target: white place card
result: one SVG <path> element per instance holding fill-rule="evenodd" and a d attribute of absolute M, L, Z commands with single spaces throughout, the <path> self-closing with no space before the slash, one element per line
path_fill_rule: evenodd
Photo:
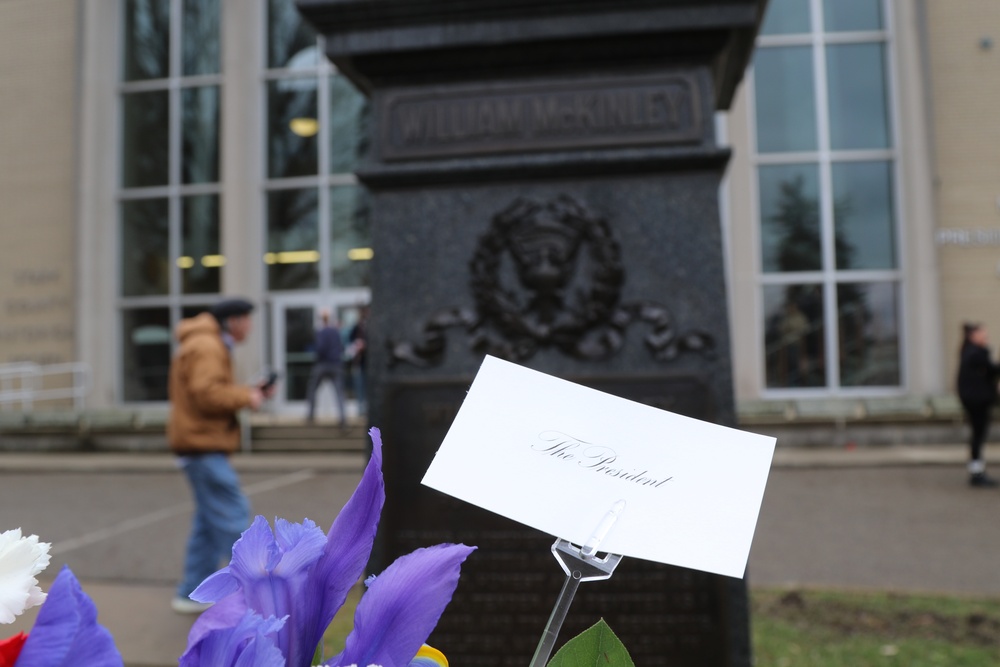
<path fill-rule="evenodd" d="M 578 545 L 586 544 L 612 508 L 624 506 L 598 550 L 740 578 L 744 574 L 776 439 L 708 423 L 630 401 L 488 356 L 422 482 L 434 489 Z"/>

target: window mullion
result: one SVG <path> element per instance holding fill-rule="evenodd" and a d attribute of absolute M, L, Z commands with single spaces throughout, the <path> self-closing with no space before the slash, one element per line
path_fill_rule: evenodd
<path fill-rule="evenodd" d="M 170 17 L 170 31 L 168 121 L 168 181 L 169 185 L 168 222 L 168 236 L 169 294 L 171 298 L 172 314 L 176 315 L 176 296 L 181 292 L 182 280 L 178 259 L 181 255 L 181 207 L 178 193 L 182 172 L 182 105 L 180 84 L 182 72 L 182 37 L 181 33 L 183 22 L 181 0 L 171 0 Z"/>
<path fill-rule="evenodd" d="M 318 165 L 320 188 L 318 200 L 318 222 L 319 226 L 317 238 L 320 252 L 319 273 L 319 288 L 324 294 L 332 290 L 331 277 L 332 257 L 330 257 L 331 241 L 330 183 L 328 178 L 331 170 L 330 139 L 331 128 L 329 120 L 331 116 L 330 109 L 330 74 L 324 65 L 325 59 L 321 58 L 317 74 L 317 110 L 319 125 Z M 319 37 L 317 47 L 320 54 L 325 52 L 323 37 Z"/>
<path fill-rule="evenodd" d="M 837 389 L 840 383 L 839 368 L 836 292 L 835 269 L 836 271 L 834 212 L 830 147 L 830 127 L 827 76 L 822 0 L 811 0 L 813 23 L 813 55 L 819 158 L 819 181 L 821 246 L 823 275 L 824 339 L 827 388 Z"/>

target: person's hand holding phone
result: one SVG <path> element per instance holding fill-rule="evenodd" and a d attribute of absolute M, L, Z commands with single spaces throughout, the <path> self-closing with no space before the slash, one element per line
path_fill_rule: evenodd
<path fill-rule="evenodd" d="M 276 389 L 276 385 L 278 377 L 277 372 L 272 371 L 264 382 L 259 385 L 259 389 L 264 399 L 268 399 L 272 397 Z"/>

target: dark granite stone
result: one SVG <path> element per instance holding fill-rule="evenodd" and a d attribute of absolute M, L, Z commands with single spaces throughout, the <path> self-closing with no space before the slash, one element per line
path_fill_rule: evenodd
<path fill-rule="evenodd" d="M 455 598 L 431 639 L 456 665 L 527 665 L 564 578 L 549 549 L 553 539 L 419 485 L 486 353 L 628 398 L 721 424 L 734 425 L 722 240 L 717 207 L 718 187 L 729 153 L 715 144 L 713 110 L 727 106 L 748 59 L 764 0 L 299 0 L 299 7 L 327 37 L 327 55 L 372 98 L 374 112 L 368 153 L 357 175 L 372 193 L 373 297 L 369 360 L 371 422 L 383 428 L 387 497 L 375 568 L 412 549 L 443 541 L 460 541 L 481 547 L 466 563 Z M 750 666 L 745 583 L 738 580 L 626 558 L 610 580 L 581 586 L 559 641 L 604 617 L 622 638 L 637 664 L 682 667 Z"/>

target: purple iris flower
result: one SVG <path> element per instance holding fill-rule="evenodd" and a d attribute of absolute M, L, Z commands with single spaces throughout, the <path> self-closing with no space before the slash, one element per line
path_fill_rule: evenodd
<path fill-rule="evenodd" d="M 185 667 L 203 665 L 232 665 L 242 667 L 285 667 L 285 659 L 275 643 L 275 635 L 285 622 L 272 617 L 266 620 L 252 612 L 248 611 L 240 621 L 233 627 L 212 630 L 206 633 L 202 640 L 183 656 L 179 663 L 179 667 Z"/>
<path fill-rule="evenodd" d="M 64 566 L 53 583 L 16 662 L 17 667 L 55 667 L 85 665 L 89 667 L 123 667 L 123 660 L 110 633 L 102 626 L 97 623 L 97 611 L 93 602 L 82 590 L 78 581 L 68 567 Z"/>
<path fill-rule="evenodd" d="M 286 620 L 283 626 L 274 630 L 274 642 L 289 667 L 311 667 L 316 649 L 335 614 L 342 607 L 352 586 L 360 579 L 369 558 L 385 496 L 382 472 L 382 446 L 379 429 L 370 429 L 374 449 L 360 483 L 326 535 L 310 520 L 297 524 L 277 519 L 273 532 L 264 517 L 258 517 L 235 544 L 230 564 L 204 581 L 191 595 L 194 600 L 216 603 L 199 617 L 189 635 L 188 648 L 182 660 L 183 667 L 228 667 L 236 662 L 212 662 L 194 659 L 200 645 L 211 637 L 220 642 L 222 633 L 232 633 L 249 611 L 260 616 Z M 438 545 L 400 558 L 373 582 L 356 610 L 354 631 L 348 636 L 345 651 L 328 665 L 378 664 L 382 667 L 407 667 L 433 629 L 457 585 L 460 565 L 475 548 L 461 545 Z"/>

